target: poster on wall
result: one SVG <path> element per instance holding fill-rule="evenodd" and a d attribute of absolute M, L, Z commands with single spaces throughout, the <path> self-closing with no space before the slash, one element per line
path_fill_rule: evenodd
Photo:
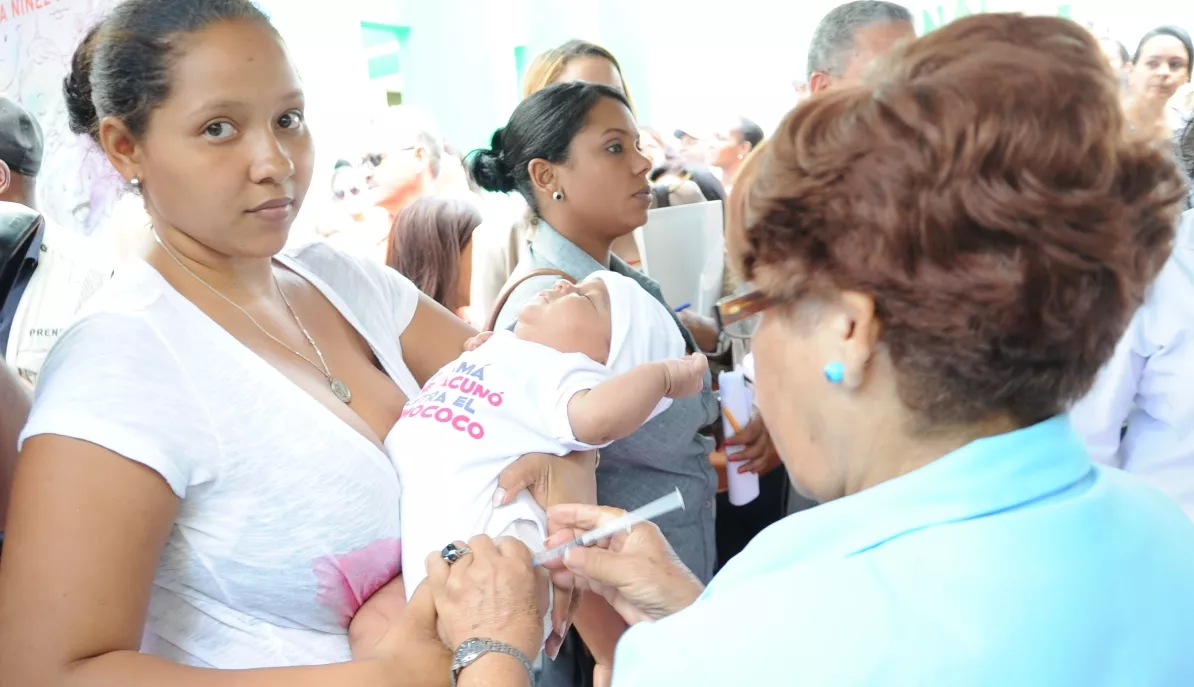
<path fill-rule="evenodd" d="M 62 91 L 62 79 L 68 72 L 74 50 L 86 33 L 117 0 L 8 0 L 0 4 L 0 91 L 22 103 L 39 120 L 45 136 L 44 162 L 38 181 L 38 200 L 41 211 L 61 224 L 86 234 L 94 233 L 112 213 L 124 189 L 123 183 L 94 142 L 70 132 Z"/>

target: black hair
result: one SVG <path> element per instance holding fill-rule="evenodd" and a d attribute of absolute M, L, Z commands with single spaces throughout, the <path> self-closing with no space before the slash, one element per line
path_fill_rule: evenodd
<path fill-rule="evenodd" d="M 763 129 L 755 122 L 744 117 L 739 117 L 739 126 L 735 129 L 740 135 L 743 141 L 751 143 L 752 149 L 757 148 L 765 136 Z"/>
<path fill-rule="evenodd" d="M 507 193 L 517 190 L 526 200 L 533 212 L 538 212 L 528 168 L 530 162 L 538 158 L 554 164 L 567 162 L 571 141 L 585 125 L 590 111 L 603 98 L 613 99 L 630 109 L 628 101 L 620 91 L 605 85 L 583 82 L 554 84 L 532 94 L 518 104 L 506 126 L 493 133 L 490 149 L 474 151 L 468 157 L 468 172 L 480 187 L 490 191 Z"/>
<path fill-rule="evenodd" d="M 1154 29 L 1145 34 L 1140 41 L 1136 51 L 1132 58 L 1132 63 L 1136 64 L 1140 59 L 1143 47 L 1151 40 L 1159 36 L 1167 36 L 1175 38 L 1182 43 L 1187 53 L 1187 77 L 1191 77 L 1191 71 L 1194 67 L 1194 45 L 1188 32 L 1178 26 L 1163 26 Z"/>
<path fill-rule="evenodd" d="M 181 50 L 180 37 L 194 33 L 217 23 L 231 21 L 257 21 L 273 30 L 267 16 L 249 0 L 127 0 L 112 9 L 106 17 L 89 31 L 72 58 L 71 69 L 63 84 L 71 132 L 89 136 L 98 142 L 99 123 L 104 116 L 118 117 L 134 137 L 144 134 L 151 113 L 169 96 L 171 88 L 170 70 Z"/>

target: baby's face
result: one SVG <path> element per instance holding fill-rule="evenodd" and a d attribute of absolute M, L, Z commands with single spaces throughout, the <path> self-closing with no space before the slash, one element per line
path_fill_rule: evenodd
<path fill-rule="evenodd" d="M 596 277 L 574 285 L 564 280 L 559 281 L 551 288 L 540 293 L 521 310 L 515 333 L 521 339 L 535 342 L 565 353 L 581 353 L 602 364 L 607 362 L 611 340 L 610 299 L 605 283 Z"/>

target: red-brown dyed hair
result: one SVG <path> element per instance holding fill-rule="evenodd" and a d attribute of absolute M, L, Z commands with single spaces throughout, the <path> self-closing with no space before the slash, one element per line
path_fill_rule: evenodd
<path fill-rule="evenodd" d="M 457 294 L 460 254 L 469 243 L 473 232 L 482 222 L 482 215 L 469 201 L 431 197 L 422 197 L 405 207 L 395 218 L 389 238 L 386 264 L 411 280 L 423 292 L 451 311 L 460 307 Z"/>
<path fill-rule="evenodd" d="M 872 295 L 883 328 L 881 341 L 896 368 L 901 399 L 928 427 L 971 422 L 1006 414 L 1025 426 L 1056 414 L 1088 390 L 1169 252 L 1183 192 L 1181 176 L 1168 153 L 1127 135 L 1116 82 L 1093 36 L 1067 19 L 1013 15 L 982 15 L 959 20 L 896 51 L 862 86 L 828 91 L 795 108 L 766 146 L 739 201 L 744 217 L 729 224 L 731 254 L 740 272 L 766 294 L 791 301 L 852 290 Z"/>

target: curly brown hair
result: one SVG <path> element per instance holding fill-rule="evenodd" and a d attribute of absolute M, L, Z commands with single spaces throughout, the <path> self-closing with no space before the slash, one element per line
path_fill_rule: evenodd
<path fill-rule="evenodd" d="M 738 204 L 742 221 L 729 221 L 731 254 L 740 273 L 764 293 L 790 303 L 849 290 L 871 294 L 883 329 L 881 340 L 895 368 L 901 399 L 927 427 L 969 423 L 1007 414 L 1023 426 L 1054 416 L 1087 391 L 1169 253 L 1184 190 L 1181 175 L 1168 153 L 1127 135 L 1116 82 L 1094 38 L 1080 26 L 1064 19 L 988 14 L 959 20 L 896 51 L 863 86 L 828 91 L 791 112 L 747 174 L 750 182 Z"/>

